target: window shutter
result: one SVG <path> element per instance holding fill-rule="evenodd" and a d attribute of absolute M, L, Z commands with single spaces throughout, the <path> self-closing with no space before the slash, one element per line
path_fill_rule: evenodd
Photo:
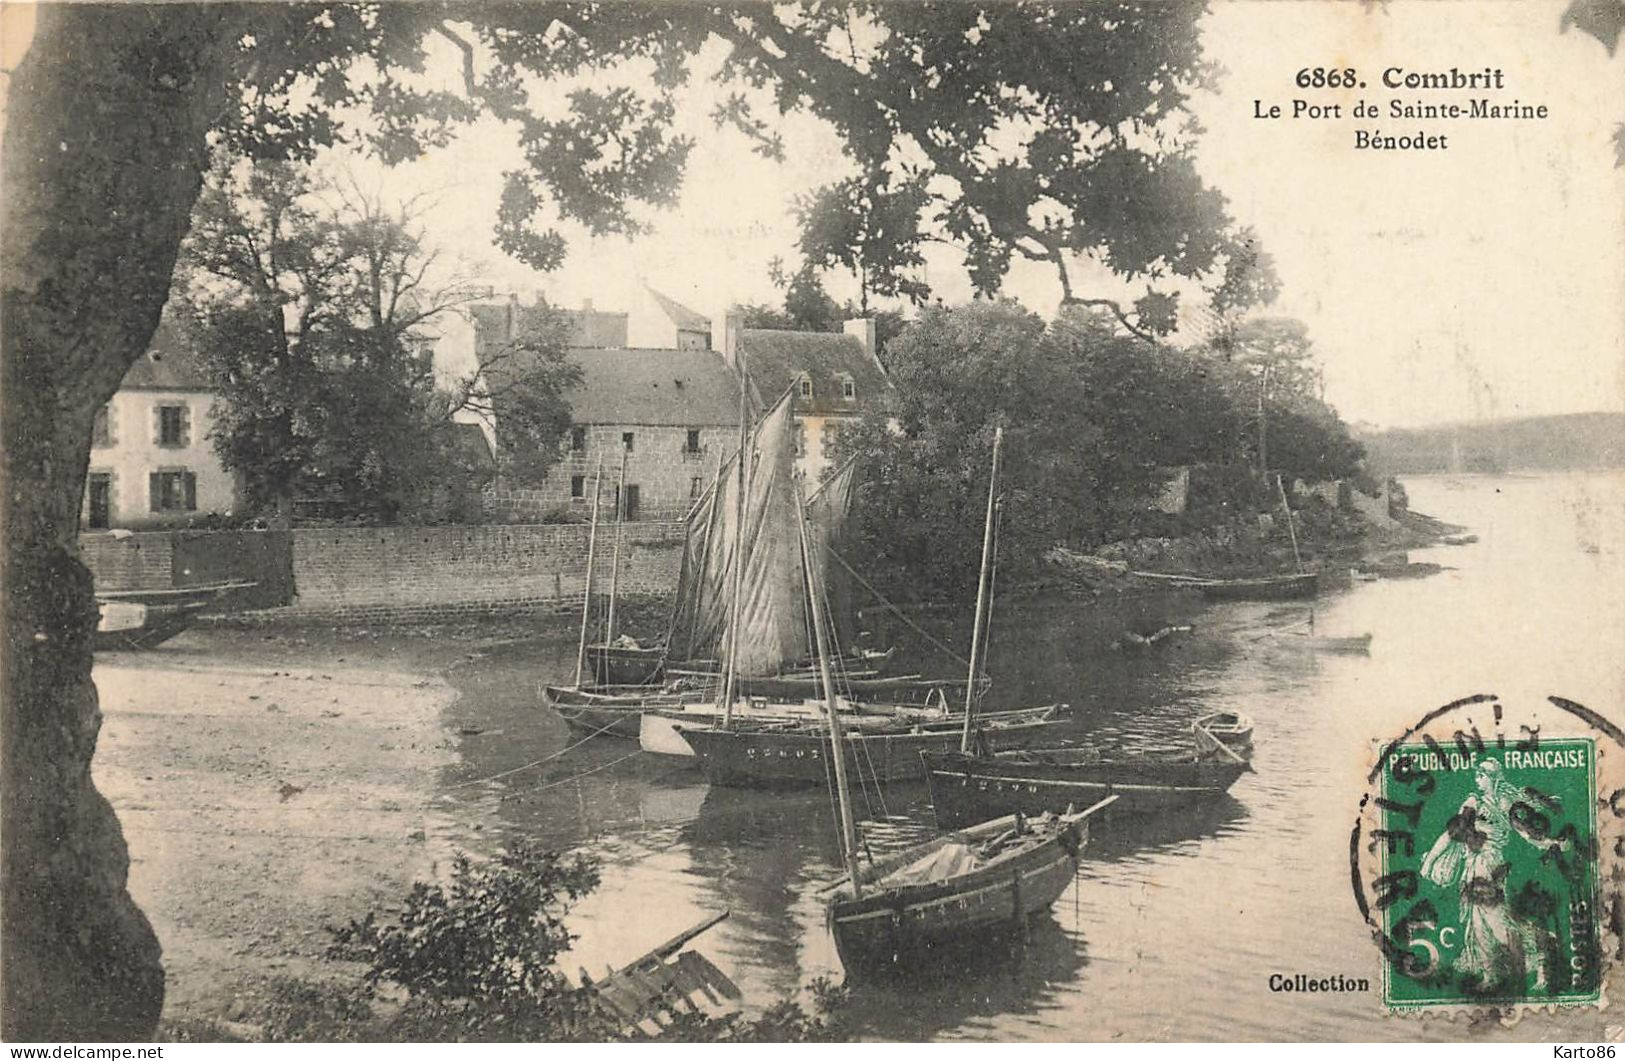
<path fill-rule="evenodd" d="M 150 511 L 155 512 L 161 511 L 161 474 L 153 471 L 149 476 L 149 503 Z"/>
<path fill-rule="evenodd" d="M 185 497 L 185 507 L 187 511 L 196 511 L 197 507 L 196 496 L 196 478 L 194 472 L 183 472 Z"/>
<path fill-rule="evenodd" d="M 162 445 L 163 441 L 162 430 L 162 405 L 155 404 L 152 408 L 151 417 L 152 421 L 151 428 L 151 440 L 154 445 Z"/>
<path fill-rule="evenodd" d="M 179 446 L 188 447 L 191 443 L 191 417 L 189 404 L 185 404 L 180 407 L 180 423 Z"/>

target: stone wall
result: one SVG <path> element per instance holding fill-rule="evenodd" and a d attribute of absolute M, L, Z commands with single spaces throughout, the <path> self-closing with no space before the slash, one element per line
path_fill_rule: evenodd
<path fill-rule="evenodd" d="M 723 460 L 738 446 L 733 427 L 699 427 L 698 449 L 689 449 L 689 428 L 645 425 L 591 425 L 582 428 L 579 448 L 571 448 L 576 439 L 569 439 L 560 461 L 549 470 L 544 483 L 520 485 L 500 481 L 487 488 L 482 501 L 487 519 L 508 523 L 558 522 L 562 520 L 590 521 L 595 474 L 601 467 L 603 478 L 600 520 L 612 521 L 615 513 L 615 487 L 620 474 L 626 434 L 632 434 L 632 448 L 627 455 L 626 482 L 638 492 L 637 510 L 631 518 L 641 521 L 679 520 L 715 476 L 720 456 Z"/>
<path fill-rule="evenodd" d="M 91 571 L 97 587 L 104 590 L 162 590 L 174 588 L 174 535 L 166 532 L 120 533 L 83 533 L 79 540 L 81 559 Z"/>
<path fill-rule="evenodd" d="M 566 612 L 579 608 L 585 584 L 589 529 L 586 525 L 511 525 L 310 529 L 294 531 L 293 566 L 297 596 L 286 618 L 402 621 L 438 619 L 456 616 Z M 678 523 L 632 523 L 624 526 L 617 589 L 628 596 L 668 595 L 674 590 L 681 558 L 682 528 Z M 616 528 L 600 524 L 594 563 L 594 591 L 607 592 L 610 583 Z"/>

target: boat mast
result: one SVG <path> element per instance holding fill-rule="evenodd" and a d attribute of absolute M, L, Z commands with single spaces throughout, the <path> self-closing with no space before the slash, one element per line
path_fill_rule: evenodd
<path fill-rule="evenodd" d="M 828 723 L 841 821 L 843 857 L 855 899 L 861 896 L 861 887 L 858 873 L 856 828 L 852 812 L 844 752 L 844 743 L 834 687 L 828 660 L 828 637 L 825 626 L 823 587 L 815 581 L 800 485 L 795 490 L 797 505 L 799 534 L 803 556 L 803 571 L 812 608 L 815 643 Z"/>
<path fill-rule="evenodd" d="M 1002 426 L 995 429 L 989 491 L 987 504 L 976 610 L 969 664 L 969 672 L 961 748 L 962 753 L 970 754 L 972 743 L 973 710 L 976 696 L 979 664 L 978 656 L 981 650 L 990 576 L 1002 442 Z"/>
<path fill-rule="evenodd" d="M 739 449 L 737 455 L 737 490 L 733 547 L 732 588 L 723 687 L 723 729 L 731 726 L 736 680 L 736 660 L 740 611 L 742 603 L 742 584 L 746 475 L 748 435 L 747 384 L 745 352 L 741 346 L 737 351 L 737 362 L 740 382 L 739 405 Z"/>
<path fill-rule="evenodd" d="M 1294 556 L 1296 569 L 1299 574 L 1303 574 L 1303 564 L 1295 529 L 1293 517 L 1284 488 L 1281 473 L 1276 473 L 1275 482 L 1283 508 L 1283 514 L 1286 521 Z"/>
<path fill-rule="evenodd" d="M 595 470 L 593 504 L 589 535 L 583 610 L 579 641 L 575 685 L 578 689 L 582 687 L 585 664 L 592 595 L 592 580 L 602 475 L 602 457 Z"/>
<path fill-rule="evenodd" d="M 612 568 L 606 631 L 604 638 L 605 645 L 614 643 L 615 633 L 615 622 L 619 564 L 624 530 L 622 525 L 626 507 L 625 484 L 628 455 L 623 448 L 620 473 L 616 491 L 616 518 L 615 539 L 612 556 Z"/>

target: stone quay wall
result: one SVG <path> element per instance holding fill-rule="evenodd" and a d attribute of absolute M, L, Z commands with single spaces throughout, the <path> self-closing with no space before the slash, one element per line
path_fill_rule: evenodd
<path fill-rule="evenodd" d="M 467 616 L 577 612 L 585 589 L 590 528 L 585 525 L 520 525 L 306 529 L 293 532 L 294 603 L 281 611 L 286 619 L 404 622 L 439 620 Z M 626 597 L 665 596 L 674 591 L 682 554 L 683 528 L 677 523 L 623 524 L 617 590 Z M 598 594 L 608 593 L 614 562 L 616 528 L 600 524 L 594 556 L 593 589 Z"/>
<path fill-rule="evenodd" d="M 129 533 L 94 532 L 81 534 L 79 539 L 80 557 L 92 573 L 98 588 L 118 590 L 166 590 L 175 588 L 174 567 L 174 536 L 171 532 L 154 531 Z"/>

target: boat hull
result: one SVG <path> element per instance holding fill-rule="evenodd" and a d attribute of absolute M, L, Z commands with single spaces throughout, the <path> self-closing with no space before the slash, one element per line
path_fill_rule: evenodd
<path fill-rule="evenodd" d="M 1085 824 L 1059 826 L 1051 836 L 1009 859 L 946 880 L 875 890 L 857 899 L 836 897 L 830 904 L 826 918 L 842 963 L 849 974 L 878 974 L 915 969 L 939 948 L 1023 931 L 1029 919 L 1046 912 L 1075 880 L 1080 852 L 1088 837 Z"/>
<path fill-rule="evenodd" d="M 189 601 L 182 603 L 136 605 L 144 611 L 139 624 L 119 629 L 98 629 L 92 636 L 92 651 L 142 650 L 152 648 L 169 640 L 189 628 L 206 605 L 205 601 Z"/>
<path fill-rule="evenodd" d="M 1086 763 L 1019 762 L 1010 757 L 925 752 L 922 756 L 938 828 L 951 829 L 1017 812 L 1034 815 L 1090 805 L 1112 795 L 1118 796 L 1114 812 L 1146 811 L 1212 800 L 1226 792 L 1249 767 L 1245 763 L 1204 761 L 1129 761 Z"/>
<path fill-rule="evenodd" d="M 1194 584 L 1205 598 L 1221 600 L 1274 600 L 1301 599 L 1314 597 L 1318 589 L 1318 575 L 1311 574 L 1245 579 L 1227 579 L 1202 581 Z"/>
<path fill-rule="evenodd" d="M 815 731 L 786 731 L 695 727 L 678 730 L 697 755 L 708 780 L 714 784 L 747 787 L 803 787 L 827 784 L 832 773 L 829 735 Z M 925 772 L 920 753 L 928 751 L 946 752 L 959 746 L 962 733 L 951 721 L 938 727 L 917 727 L 905 732 L 881 733 L 849 732 L 845 738 L 846 762 L 854 777 L 883 783 L 921 780 Z M 1032 720 L 982 727 L 983 740 L 993 750 L 1026 746 L 1054 732 L 1065 720 L 1035 714 Z"/>
<path fill-rule="evenodd" d="M 649 648 L 600 644 L 593 644 L 586 647 L 587 667 L 597 683 L 605 685 L 637 685 L 658 683 L 663 678 L 665 663 L 664 647 Z"/>

